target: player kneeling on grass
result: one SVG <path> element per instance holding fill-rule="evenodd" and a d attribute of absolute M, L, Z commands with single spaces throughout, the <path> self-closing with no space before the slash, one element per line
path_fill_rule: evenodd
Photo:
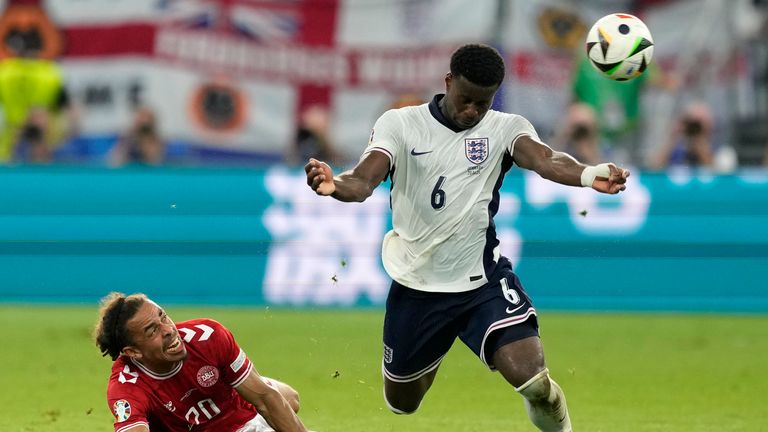
<path fill-rule="evenodd" d="M 185 431 L 240 432 L 307 431 L 296 414 L 299 408 L 298 393 L 288 385 L 259 375 L 250 360 L 236 342 L 232 334 L 222 325 L 212 319 L 195 319 L 175 324 L 162 308 L 142 294 L 125 295 L 113 292 L 103 299 L 95 332 L 96 343 L 104 356 L 108 355 L 114 360 L 107 390 L 108 404 L 115 417 L 115 432 L 163 431 L 168 432 Z"/>
<path fill-rule="evenodd" d="M 363 202 L 384 179 L 391 178 L 392 230 L 383 238 L 382 255 L 384 267 L 393 280 L 386 304 L 383 365 L 384 397 L 391 411 L 402 415 L 416 411 L 434 379 L 441 361 L 457 337 L 470 347 L 489 368 L 496 369 L 523 397 L 531 420 L 542 432 L 572 431 L 564 395 L 559 386 L 549 377 L 539 336 L 537 314 L 509 260 L 501 255 L 493 218 L 499 207 L 499 192 L 505 175 L 514 165 L 533 171 L 546 179 L 566 185 L 590 187 L 602 193 L 615 194 L 625 189 L 629 172 L 612 164 L 584 165 L 565 153 L 555 151 L 540 141 L 532 125 L 523 117 L 489 109 L 506 73 L 504 63 L 498 52 L 489 46 L 472 44 L 461 47 L 451 56 L 450 71 L 445 77 L 445 94 L 436 95 L 430 103 L 386 111 L 375 124 L 367 147 L 355 168 L 334 177 L 329 165 L 312 158 L 305 167 L 308 185 L 318 194 L 346 202 Z"/>

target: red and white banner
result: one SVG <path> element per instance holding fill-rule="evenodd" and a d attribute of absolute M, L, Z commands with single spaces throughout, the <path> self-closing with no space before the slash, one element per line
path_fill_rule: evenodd
<path fill-rule="evenodd" d="M 432 0 L 408 1 L 302 0 L 8 0 L 0 24 L 0 37 L 14 27 L 14 18 L 7 13 L 17 7 L 38 7 L 50 23 L 43 35 L 64 69 L 65 79 L 76 104 L 81 106 L 83 134 L 115 134 L 129 125 L 131 110 L 139 101 L 156 110 L 162 132 L 169 138 L 218 149 L 275 155 L 284 154 L 293 143 L 299 113 L 309 105 L 320 104 L 330 108 L 332 140 L 340 153 L 353 161 L 365 145 L 372 122 L 401 94 L 411 92 L 426 98 L 443 89 L 443 76 L 448 70 L 450 52 L 462 43 L 497 41 L 508 62 L 508 78 L 503 97 L 504 110 L 523 114 L 545 130 L 557 123 L 569 98 L 569 82 L 574 55 L 583 44 L 583 34 L 595 19 L 610 12 L 599 7 L 576 8 L 561 0 L 541 0 L 505 3 L 505 19 L 498 1 Z M 668 2 L 644 15 L 656 39 L 658 61 L 669 62 L 680 54 L 680 14 L 694 16 L 695 2 Z M 727 32 L 723 22 L 711 30 Z"/>
<path fill-rule="evenodd" d="M 120 131 L 129 124 L 131 107 L 138 99 L 156 110 L 163 133 L 170 138 L 223 149 L 282 155 L 293 143 L 298 114 L 309 105 L 320 104 L 331 109 L 333 140 L 340 152 L 350 156 L 365 145 L 370 125 L 400 92 L 414 91 L 425 96 L 441 89 L 450 53 L 459 43 L 470 40 L 487 40 L 493 17 L 493 1 L 467 8 L 463 0 L 406 2 L 360 2 L 352 0 L 61 0 L 42 2 L 43 8 L 57 25 L 64 45 L 60 57 L 68 86 L 83 110 L 83 133 L 92 135 Z M 447 33 L 445 23 L 454 23 Z"/>

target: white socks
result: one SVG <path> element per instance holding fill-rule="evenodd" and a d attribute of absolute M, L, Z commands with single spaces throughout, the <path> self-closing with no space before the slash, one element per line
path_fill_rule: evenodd
<path fill-rule="evenodd" d="M 533 424 L 543 432 L 572 432 L 571 422 L 569 417 L 564 394 L 558 384 L 549 377 L 548 369 L 544 369 L 515 390 L 524 397 L 526 409 Z"/>

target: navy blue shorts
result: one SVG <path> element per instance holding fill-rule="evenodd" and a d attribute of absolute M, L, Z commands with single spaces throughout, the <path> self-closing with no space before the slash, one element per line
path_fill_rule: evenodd
<path fill-rule="evenodd" d="M 457 336 L 493 371 L 492 358 L 497 349 L 505 344 L 532 336 L 538 336 L 538 324 L 534 307 L 507 259 L 502 256 L 488 283 L 477 289 L 458 293 L 439 293 L 414 290 L 393 281 L 387 299 L 383 338 L 384 344 L 383 373 L 390 381 L 407 382 L 415 380 L 438 367 L 442 359 L 449 350 Z"/>

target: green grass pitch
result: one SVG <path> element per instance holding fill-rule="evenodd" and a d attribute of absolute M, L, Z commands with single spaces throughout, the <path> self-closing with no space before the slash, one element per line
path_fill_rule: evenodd
<path fill-rule="evenodd" d="M 592 432 L 683 431 L 768 431 L 768 316 L 616 314 L 566 314 L 541 311 L 542 334 L 550 369 L 566 393 L 575 430 Z M 283 380 L 293 385 L 302 395 L 301 417 L 310 428 L 320 431 L 440 431 L 534 431 L 525 414 L 521 400 L 497 373 L 489 373 L 467 348 L 458 341 L 444 361 L 434 385 L 417 414 L 398 417 L 387 410 L 382 399 L 380 368 L 382 311 L 294 311 L 263 308 L 243 309 L 168 307 L 169 314 L 175 321 L 206 316 L 227 324 L 262 374 Z M 112 421 L 104 396 L 110 360 L 101 357 L 90 337 L 97 307 L 51 307 L 0 305 L 0 430 L 5 432 L 50 431 L 110 431 Z"/>

